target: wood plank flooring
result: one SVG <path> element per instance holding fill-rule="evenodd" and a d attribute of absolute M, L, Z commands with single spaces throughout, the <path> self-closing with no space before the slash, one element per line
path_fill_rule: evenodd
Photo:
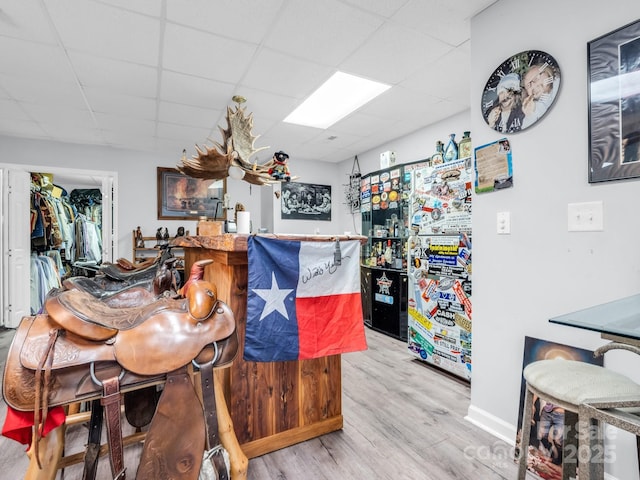
<path fill-rule="evenodd" d="M 515 479 L 517 467 L 512 460 L 513 448 L 464 420 L 470 399 L 469 385 L 413 359 L 403 343 L 367 328 L 368 351 L 342 355 L 344 429 L 250 460 L 248 480 L 363 480 L 470 480 Z M 0 436 L 0 479 L 22 479 L 28 463 L 24 446 Z M 86 441 L 86 426 L 79 425 L 68 428 L 66 440 L 68 453 L 79 452 Z M 125 448 L 128 478 L 134 479 L 140 445 Z M 3 369 L 8 347 L 13 336 L 13 330 L 0 331 L 0 358 Z M 58 474 L 58 478 L 73 480 L 82 479 L 82 466 L 75 465 Z M 103 456 L 100 460 L 98 479 L 110 479 L 109 460 Z M 4 420 L 6 405 L 0 401 L 0 418 Z"/>

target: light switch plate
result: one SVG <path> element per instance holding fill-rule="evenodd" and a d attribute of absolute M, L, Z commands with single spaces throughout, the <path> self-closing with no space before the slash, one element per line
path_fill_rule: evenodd
<path fill-rule="evenodd" d="M 568 204 L 568 231 L 603 231 L 603 201 L 593 201 L 595 202 L 572 203 Z"/>

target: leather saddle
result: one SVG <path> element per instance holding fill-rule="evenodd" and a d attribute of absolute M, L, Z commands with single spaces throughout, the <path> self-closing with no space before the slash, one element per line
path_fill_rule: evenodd
<path fill-rule="evenodd" d="M 10 347 L 4 372 L 3 395 L 8 405 L 17 410 L 34 412 L 36 459 L 41 419 L 43 424 L 50 407 L 98 399 L 106 405 L 111 401 L 111 412 L 116 411 L 119 419 L 121 394 L 152 385 L 165 384 L 163 394 L 189 398 L 192 409 L 194 392 L 185 367 L 193 362 L 196 366 L 221 367 L 233 361 L 238 349 L 238 342 L 234 317 L 228 306 L 217 298 L 215 285 L 197 278 L 190 285 L 183 298 L 162 297 L 125 307 L 114 307 L 86 291 L 77 288 L 52 290 L 45 301 L 45 314 L 23 318 Z M 112 459 L 114 478 L 125 478 L 121 459 L 114 464 Z M 199 430 L 204 423 L 202 415 L 195 415 L 203 421 L 191 420 L 192 427 Z M 173 383 L 182 385 L 180 394 L 166 392 L 176 392 Z M 154 463 L 147 458 L 145 462 L 147 472 Z M 110 450 L 118 451 L 117 443 L 112 445 L 110 434 Z M 185 476 L 175 478 L 194 478 L 191 473 Z M 109 417 L 107 405 L 104 416 Z M 152 437 L 149 445 L 156 443 Z"/>
<path fill-rule="evenodd" d="M 12 408 L 22 411 L 34 411 L 36 393 L 35 374 L 45 358 L 49 363 L 47 367 L 51 373 L 47 403 L 50 407 L 89 399 L 100 394 L 100 387 L 92 383 L 89 370 L 92 363 L 96 373 L 124 369 L 122 384 L 125 389 L 129 383 L 157 381 L 157 377 L 190 363 L 194 358 L 199 362 L 210 361 L 213 355 L 210 345 L 217 341 L 218 358 L 215 366 L 223 366 L 232 361 L 237 351 L 237 338 L 233 314 L 225 303 L 216 298 L 216 288 L 210 283 L 202 280 L 194 283 L 184 299 L 161 298 L 148 304 L 135 307 L 113 308 L 82 290 L 53 290 L 45 302 L 46 314 L 23 318 L 16 332 L 8 354 L 3 383 L 4 398 Z M 52 331 L 58 332 L 55 343 L 49 347 Z"/>
<path fill-rule="evenodd" d="M 140 279 L 151 278 L 155 277 L 155 269 L 164 263 L 168 258 L 175 258 L 169 248 L 163 248 L 155 258 L 146 261 L 139 264 L 134 264 L 123 259 L 119 259 L 116 263 L 105 263 L 100 266 L 98 276 L 104 276 L 113 280 L 131 283 L 134 283 Z"/>
<path fill-rule="evenodd" d="M 92 278 L 86 277 L 71 277 L 62 281 L 63 288 L 70 290 L 82 290 L 114 307 L 129 307 L 151 302 L 163 295 L 171 295 L 176 289 L 174 265 L 178 258 L 171 256 L 165 256 L 144 269 L 136 273 L 129 272 L 120 279 L 116 279 L 108 274 L 100 274 Z M 117 268 L 110 265 L 109 268 Z"/>

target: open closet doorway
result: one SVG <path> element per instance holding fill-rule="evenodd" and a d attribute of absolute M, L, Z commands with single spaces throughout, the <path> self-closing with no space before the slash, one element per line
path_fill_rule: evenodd
<path fill-rule="evenodd" d="M 70 192 L 74 189 L 99 189 L 102 197 L 102 208 L 101 231 L 102 238 L 101 253 L 101 262 L 112 262 L 118 257 L 117 246 L 117 211 L 115 207 L 117 200 L 117 172 L 105 171 L 72 169 L 49 166 L 0 164 L 0 222 L 1 226 L 0 249 L 3 255 L 0 264 L 0 309 L 1 313 L 0 326 L 8 328 L 16 328 L 23 317 L 31 314 L 31 282 L 30 278 L 31 234 L 31 172 L 52 174 L 53 183 Z"/>

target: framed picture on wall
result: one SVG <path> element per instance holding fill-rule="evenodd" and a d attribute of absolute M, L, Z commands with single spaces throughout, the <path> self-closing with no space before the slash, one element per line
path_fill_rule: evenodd
<path fill-rule="evenodd" d="M 324 221 L 331 221 L 331 186 L 291 182 L 286 183 L 282 183 L 281 194 L 281 219 L 317 220 Z"/>
<path fill-rule="evenodd" d="M 640 20 L 632 23 L 604 35 L 588 43 L 588 85 L 589 107 L 589 182 L 592 183 L 640 177 Z"/>
<path fill-rule="evenodd" d="M 222 204 L 226 186 L 225 180 L 218 180 L 196 179 L 183 174 L 176 169 L 171 168 L 157 167 L 157 205 L 158 219 L 171 220 L 198 220 L 200 216 L 210 219 L 224 219 Z"/>

